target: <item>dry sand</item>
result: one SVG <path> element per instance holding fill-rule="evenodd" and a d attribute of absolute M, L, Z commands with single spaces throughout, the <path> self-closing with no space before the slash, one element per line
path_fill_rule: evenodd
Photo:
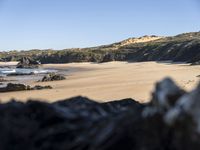
<path fill-rule="evenodd" d="M 0 97 L 1 101 L 5 102 L 12 98 L 20 99 L 24 101 L 29 98 L 46 100 L 50 102 L 80 95 L 85 96 L 98 101 L 107 101 L 120 99 L 127 98 L 132 98 L 141 102 L 145 102 L 149 100 L 155 83 L 165 77 L 171 77 L 182 87 L 188 90 L 191 90 L 197 84 L 200 79 L 196 76 L 200 74 L 200 66 L 191 66 L 184 64 L 159 63 L 153 62 L 132 63 L 122 62 L 110 62 L 108 63 L 99 64 L 85 63 L 56 64 L 50 64 L 42 66 L 45 68 L 51 68 L 68 69 L 69 73 L 66 80 L 42 83 L 39 84 L 44 85 L 50 85 L 54 88 L 50 90 L 34 91 L 28 91 L 5 93 L 0 93 Z M 30 83 L 34 85 L 39 83 Z M 74 72 L 70 72 L 71 69 Z"/>

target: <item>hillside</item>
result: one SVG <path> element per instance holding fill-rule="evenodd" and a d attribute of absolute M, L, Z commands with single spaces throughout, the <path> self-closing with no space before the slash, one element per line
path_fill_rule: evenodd
<path fill-rule="evenodd" d="M 133 62 L 148 61 L 164 61 L 168 60 L 176 62 L 188 62 L 192 63 L 200 61 L 200 32 L 191 32 L 169 37 L 149 36 L 145 36 L 138 38 L 130 38 L 126 40 L 116 43 L 96 47 L 71 49 L 66 49 L 57 51 L 53 50 L 40 50 L 20 51 L 0 52 L 0 59 L 3 61 L 9 61 L 18 60 L 23 57 L 31 57 L 34 59 L 40 60 L 43 63 L 58 63 L 81 62 L 97 62 L 120 61 L 129 61 Z"/>

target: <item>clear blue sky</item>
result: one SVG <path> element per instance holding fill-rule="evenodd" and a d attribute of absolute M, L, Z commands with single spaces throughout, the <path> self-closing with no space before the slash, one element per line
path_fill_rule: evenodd
<path fill-rule="evenodd" d="M 85 47 L 111 43 L 122 40 L 127 38 L 153 34 L 158 35 L 175 35 L 183 32 L 200 31 L 200 0 L 0 0 L 0 51 L 5 50 L 24 50 L 37 48 L 42 49 L 52 48 L 53 49 L 61 49 L 75 47 Z"/>

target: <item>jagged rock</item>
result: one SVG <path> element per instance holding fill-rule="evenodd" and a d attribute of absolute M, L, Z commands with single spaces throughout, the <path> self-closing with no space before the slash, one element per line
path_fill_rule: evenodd
<path fill-rule="evenodd" d="M 165 119 L 167 123 L 172 124 L 178 119 L 179 119 L 181 115 L 182 119 L 184 114 L 186 116 L 190 116 L 197 126 L 197 130 L 200 134 L 200 83 L 197 88 L 190 93 L 185 95 L 180 98 L 176 104 L 166 115 Z"/>
<path fill-rule="evenodd" d="M 186 93 L 186 92 L 175 84 L 173 80 L 169 78 L 166 78 L 160 82 L 156 83 L 154 92 L 152 94 L 152 98 L 150 103 L 151 107 L 147 107 L 143 112 L 143 117 L 151 116 L 159 112 L 160 113 L 166 113 L 169 109 L 173 107 L 180 97 Z"/>
<path fill-rule="evenodd" d="M 180 97 L 186 93 L 184 90 L 179 88 L 170 78 L 167 78 L 162 81 L 156 84 L 155 90 L 152 95 L 152 104 L 159 109 L 166 110 L 170 109 L 169 108 L 174 106 L 174 105 Z"/>
<path fill-rule="evenodd" d="M 41 82 L 53 81 L 64 80 L 66 79 L 64 75 L 52 73 L 46 75 L 42 78 Z"/>
<path fill-rule="evenodd" d="M 41 63 L 38 61 L 33 60 L 27 57 L 23 57 L 23 58 L 19 60 L 21 61 L 17 64 L 17 68 L 38 68 Z"/>
<path fill-rule="evenodd" d="M 54 149 L 58 150 L 85 149 L 105 150 L 131 149 L 135 145 L 130 143 L 132 134 L 130 128 L 133 123 L 132 120 L 127 119 L 132 116 L 136 118 L 140 116 L 142 105 L 130 99 L 103 104 L 92 101 L 86 98 L 79 97 L 50 104 L 42 102 L 33 101 L 29 101 L 26 103 L 22 103 L 13 101 L 6 104 L 0 104 L 0 133 L 0 149 L 12 149 L 13 147 L 17 150 L 20 149 L 33 150 L 44 149 L 42 150 Z M 130 111 L 132 115 L 130 117 Z"/>
<path fill-rule="evenodd" d="M 164 139 L 170 143 L 165 149 L 185 149 L 187 150 L 192 149 L 196 150 L 200 148 L 200 141 L 199 143 L 200 137 L 200 103 L 199 99 L 200 95 L 200 84 L 193 92 L 187 93 L 174 84 L 174 82 L 170 79 L 165 79 L 157 84 L 156 89 L 153 95 L 152 101 L 149 106 L 144 109 L 142 114 L 143 118 L 143 121 L 151 119 L 151 123 L 148 126 L 147 132 L 153 129 L 154 126 L 158 126 L 159 123 L 163 125 L 159 127 L 159 131 L 154 130 L 154 133 L 159 134 L 160 142 Z M 156 132 L 161 132 L 161 134 Z M 167 139 L 164 137 L 168 137 Z M 144 135 L 147 136 L 149 135 Z"/>

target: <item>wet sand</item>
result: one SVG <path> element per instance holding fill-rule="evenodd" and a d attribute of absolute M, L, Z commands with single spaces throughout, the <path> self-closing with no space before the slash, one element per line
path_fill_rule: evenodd
<path fill-rule="evenodd" d="M 146 62 L 137 63 L 117 62 L 111 62 L 107 63 L 100 64 L 86 63 L 80 63 L 58 64 L 51 64 L 43 65 L 44 68 L 53 68 L 62 70 L 67 71 L 66 80 L 41 83 L 30 81 L 30 85 L 50 85 L 54 88 L 50 90 L 32 91 L 27 91 L 4 93 L 0 93 L 0 98 L 3 103 L 13 98 L 20 100 L 25 101 L 30 98 L 35 99 L 39 99 L 50 102 L 80 95 L 85 96 L 98 101 L 108 101 L 121 99 L 126 98 L 132 98 L 138 101 L 142 102 L 146 102 L 150 99 L 152 90 L 153 90 L 155 82 L 159 81 L 165 77 L 171 77 L 183 88 L 187 90 L 191 90 L 197 84 L 200 79 L 196 76 L 200 74 L 200 66 L 190 66 L 187 64 L 172 64 L 168 63 Z"/>

